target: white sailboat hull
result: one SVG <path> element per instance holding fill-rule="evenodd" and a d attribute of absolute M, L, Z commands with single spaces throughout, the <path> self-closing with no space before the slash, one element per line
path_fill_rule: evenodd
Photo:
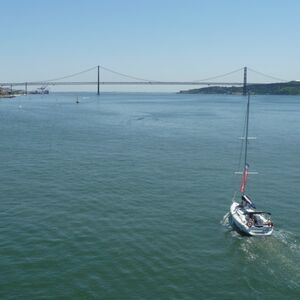
<path fill-rule="evenodd" d="M 236 230 L 245 235 L 256 236 L 268 236 L 272 234 L 273 230 L 273 225 L 271 224 L 266 224 L 266 222 L 264 222 L 265 224 L 260 225 L 256 225 L 250 222 L 249 223 L 248 215 L 247 213 L 251 212 L 255 212 L 255 210 L 251 209 L 246 209 L 240 206 L 240 204 L 236 202 L 233 202 L 230 208 L 230 217 L 232 225 Z M 263 222 L 264 220 L 261 216 L 260 219 L 261 217 Z"/>

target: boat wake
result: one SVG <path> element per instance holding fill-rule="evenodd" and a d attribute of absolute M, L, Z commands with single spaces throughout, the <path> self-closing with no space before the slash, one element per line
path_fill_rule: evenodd
<path fill-rule="evenodd" d="M 230 214 L 226 213 L 220 222 L 223 227 L 230 235 L 230 239 L 232 239 L 229 245 L 235 249 L 233 254 L 243 258 L 245 270 L 250 269 L 256 266 L 256 270 L 263 273 L 268 276 L 274 277 L 276 282 L 278 281 L 285 284 L 288 289 L 300 289 L 300 236 L 288 231 L 280 229 L 278 230 L 275 229 L 272 236 L 266 236 L 254 237 L 242 236 L 232 229 L 230 219 Z"/>
<path fill-rule="evenodd" d="M 299 255 L 299 259 L 300 257 L 300 236 L 297 235 L 291 232 L 282 230 L 278 230 L 274 231 L 274 236 L 276 240 L 286 246 L 291 251 L 294 253 Z"/>
<path fill-rule="evenodd" d="M 234 237 L 238 237 L 240 236 L 234 229 L 232 225 L 232 222 L 230 212 L 229 212 L 225 214 L 220 222 L 220 223 L 222 226 L 225 232 L 230 232 Z"/>
<path fill-rule="evenodd" d="M 280 270 L 280 272 L 276 272 L 275 276 L 285 283 L 290 289 L 300 288 L 300 237 L 293 233 L 288 231 L 282 230 L 275 230 L 272 237 L 268 237 L 264 238 L 262 242 L 260 241 L 255 241 L 255 239 L 251 239 L 258 249 L 259 257 L 258 257 L 260 262 L 263 257 L 263 264 L 270 274 L 274 273 L 274 270 Z"/>
<path fill-rule="evenodd" d="M 274 230 L 273 235 L 269 237 L 263 238 L 262 237 L 256 238 L 260 241 L 265 240 L 264 245 L 268 245 L 268 243 L 270 247 L 272 245 L 275 247 L 285 248 L 294 253 L 294 254 L 299 256 L 299 261 L 300 259 L 300 236 L 288 231 L 283 230 L 279 229 L 280 230 Z M 220 223 L 223 227 L 225 231 L 235 233 L 234 229 L 232 227 L 232 223 L 230 215 L 230 211 L 223 216 L 223 217 Z M 241 236 L 240 234 L 233 234 L 233 236 L 243 237 L 243 238 L 247 239 L 249 238 L 245 236 Z M 250 240 L 255 240 L 255 238 L 251 238 Z"/>
<path fill-rule="evenodd" d="M 223 217 L 223 218 L 220 222 L 220 224 L 226 228 L 229 228 L 227 229 L 231 228 L 230 219 L 230 212 L 226 213 Z"/>

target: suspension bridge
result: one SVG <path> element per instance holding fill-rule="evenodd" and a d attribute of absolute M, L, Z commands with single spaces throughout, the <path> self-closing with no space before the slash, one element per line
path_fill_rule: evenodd
<path fill-rule="evenodd" d="M 203 85 L 210 86 L 243 86 L 243 94 L 246 95 L 247 91 L 247 84 L 264 84 L 266 83 L 247 82 L 247 72 L 248 70 L 273 80 L 284 82 L 288 82 L 286 80 L 271 76 L 255 70 L 245 67 L 223 74 L 201 80 L 189 81 L 165 81 L 151 80 L 134 76 L 119 72 L 103 66 L 98 65 L 88 69 L 62 77 L 39 81 L 13 82 L 4 82 L 0 83 L 0 87 L 10 87 L 12 91 L 13 87 L 23 87 L 26 95 L 29 86 L 41 86 L 45 87 L 52 86 L 97 86 L 97 94 L 100 95 L 100 86 L 103 85 L 166 85 L 181 86 L 185 85 L 194 86 L 199 86 Z M 96 71 L 95 75 L 96 79 L 95 81 L 63 81 L 91 71 Z M 106 71 L 127 79 L 126 81 L 101 81 L 101 71 Z M 233 82 L 216 80 L 238 72 L 243 72 L 242 80 Z"/>

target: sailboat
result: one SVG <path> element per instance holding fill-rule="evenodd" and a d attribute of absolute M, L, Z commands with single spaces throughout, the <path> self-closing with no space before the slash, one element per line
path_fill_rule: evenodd
<path fill-rule="evenodd" d="M 243 172 L 235 172 L 242 175 L 242 179 L 240 187 L 240 193 L 241 199 L 239 203 L 236 199 L 236 192 L 230 208 L 230 221 L 233 228 L 241 234 L 251 236 L 268 236 L 272 234 L 274 227 L 271 218 L 271 213 L 257 210 L 255 205 L 251 198 L 246 194 L 246 188 L 248 176 L 252 173 L 249 171 L 249 167 L 247 155 L 248 153 L 248 140 L 251 138 L 248 136 L 249 126 L 250 98 L 250 93 L 248 93 L 246 116 L 246 120 L 245 129 L 243 140 L 244 164 Z"/>

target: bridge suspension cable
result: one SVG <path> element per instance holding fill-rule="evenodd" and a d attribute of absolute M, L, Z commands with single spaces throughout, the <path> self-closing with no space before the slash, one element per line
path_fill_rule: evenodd
<path fill-rule="evenodd" d="M 139 80 L 147 82 L 153 82 L 156 80 L 151 80 L 143 78 L 137 77 L 130 75 L 126 74 L 116 71 L 115 71 L 111 69 L 100 65 L 100 69 L 102 69 L 117 75 L 125 77 L 130 79 Z"/>
<path fill-rule="evenodd" d="M 242 71 L 244 69 L 243 67 L 238 69 L 237 69 L 230 72 L 229 72 L 222 74 L 216 76 L 203 79 L 199 80 L 195 80 L 194 82 L 200 82 L 213 80 L 215 79 L 224 77 L 232 74 L 235 73 Z"/>
<path fill-rule="evenodd" d="M 84 70 L 79 72 L 68 75 L 62 77 L 51 79 L 40 81 L 43 82 L 47 82 L 58 81 L 60 80 L 69 78 L 77 76 L 82 74 L 88 72 L 97 68 L 97 66 L 94 66 L 94 67 L 87 69 Z"/>
<path fill-rule="evenodd" d="M 148 83 L 158 83 L 162 81 L 157 80 L 153 80 L 139 77 L 124 73 L 120 72 L 104 66 L 100 65 L 99 64 L 99 68 L 106 71 L 119 76 L 134 80 L 136 80 Z M 60 77 L 44 80 L 40 81 L 36 81 L 39 82 L 48 83 L 61 80 L 70 78 L 89 72 L 98 68 L 98 66 L 93 66 L 93 67 L 74 73 Z M 204 78 L 199 80 L 194 80 L 190 82 L 197 83 L 205 82 L 228 76 L 241 71 L 245 68 L 242 67 L 226 73 L 211 77 Z M 287 80 L 266 74 L 253 69 L 248 67 L 248 70 L 252 72 L 271 79 L 276 80 L 283 82 L 287 82 Z"/>
<path fill-rule="evenodd" d="M 260 72 L 248 67 L 248 70 L 254 73 L 258 74 L 267 78 L 273 79 L 276 80 L 283 82 L 287 82 L 288 80 L 283 79 L 276 77 Z"/>
<path fill-rule="evenodd" d="M 100 65 L 99 64 L 99 68 L 106 71 L 111 73 L 117 75 L 130 79 L 142 81 L 147 82 L 160 82 L 160 80 L 155 80 L 143 78 L 124 73 L 120 72 L 104 66 Z M 74 77 L 91 71 L 97 69 L 98 65 L 90 68 L 81 71 L 60 77 L 41 81 L 39 82 L 48 82 L 57 81 Z M 205 81 L 209 81 L 228 76 L 229 75 L 242 71 L 244 69 L 243 67 L 226 73 L 211 77 L 205 78 L 198 80 L 194 80 L 191 82 L 200 83 Z M 270 79 L 277 80 L 282 82 L 286 82 L 289 80 L 287 80 L 270 75 L 256 70 L 248 67 L 248 70 L 252 72 Z"/>
<path fill-rule="evenodd" d="M 116 71 L 110 68 L 99 65 L 100 70 L 101 69 L 117 75 L 127 78 L 135 80 L 143 81 L 148 82 L 154 82 L 154 80 L 151 80 L 134 76 Z M 89 68 L 82 71 L 56 78 L 40 81 L 42 82 L 46 82 L 59 81 L 59 80 L 71 78 L 85 73 L 89 72 L 98 68 L 98 66 L 94 66 L 94 67 Z"/>
<path fill-rule="evenodd" d="M 99 64 L 99 68 L 106 71 L 111 73 L 117 75 L 130 79 L 142 81 L 147 82 L 153 82 L 151 83 L 158 82 L 162 82 L 159 80 L 155 80 L 143 78 L 135 76 L 120 72 L 104 66 L 100 65 Z M 91 71 L 97 69 L 98 65 L 93 67 L 89 68 L 79 72 L 74 73 L 60 77 L 41 81 L 46 83 L 48 82 L 59 81 L 65 79 L 71 78 Z M 208 81 L 224 77 L 241 71 L 244 68 L 240 68 L 229 72 L 215 76 L 206 78 L 199 80 L 194 80 L 191 82 L 196 82 L 194 83 Z"/>

